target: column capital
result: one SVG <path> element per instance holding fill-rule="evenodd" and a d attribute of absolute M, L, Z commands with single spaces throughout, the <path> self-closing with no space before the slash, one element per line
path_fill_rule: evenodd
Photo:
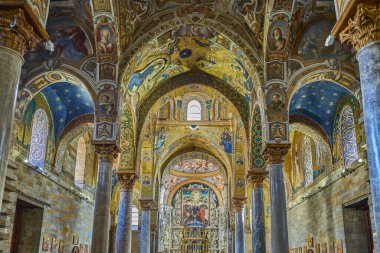
<path fill-rule="evenodd" d="M 246 198 L 242 198 L 234 197 L 232 200 L 233 205 L 237 213 L 238 212 L 242 212 L 242 211 L 244 207 L 246 202 Z"/>
<path fill-rule="evenodd" d="M 120 186 L 121 190 L 128 191 L 132 191 L 133 189 L 134 184 L 138 178 L 138 177 L 134 171 L 116 171 L 115 173 L 117 176 Z"/>
<path fill-rule="evenodd" d="M 139 199 L 140 205 L 143 211 L 144 210 L 151 210 L 154 205 L 154 201 L 151 199 Z"/>
<path fill-rule="evenodd" d="M 282 164 L 284 160 L 284 156 L 287 154 L 291 144 L 286 143 L 286 144 L 279 143 L 281 144 L 273 143 L 267 143 L 263 149 L 263 155 L 268 165 L 277 164 Z"/>
<path fill-rule="evenodd" d="M 252 184 L 253 188 L 262 188 L 263 186 L 263 182 L 267 177 L 268 173 L 266 172 L 260 172 L 252 171 L 248 171 L 248 172 L 246 176 L 248 182 Z"/>
<path fill-rule="evenodd" d="M 95 147 L 95 151 L 98 155 L 100 160 L 104 160 L 106 161 L 113 162 L 114 159 L 116 159 L 117 155 L 119 152 L 119 147 L 114 143 L 107 143 L 94 141 L 92 142 Z"/>
<path fill-rule="evenodd" d="M 380 41 L 380 10 L 379 3 L 374 2 L 370 1 L 366 2 L 358 3 L 356 7 L 356 13 L 350 19 L 349 17 L 348 23 L 345 27 L 339 34 L 340 39 L 342 43 L 352 44 L 354 48 L 358 51 L 362 48 L 368 44 L 376 41 Z M 353 11 L 355 10 L 352 6 Z M 343 22 L 341 25 L 343 26 Z"/>
<path fill-rule="evenodd" d="M 18 8 L 19 9 L 1 10 L 0 13 L 0 46 L 6 47 L 11 49 L 17 52 L 22 56 L 24 55 L 25 51 L 34 48 L 37 44 L 37 43 L 43 39 L 34 31 L 32 24 L 27 19 L 25 14 L 23 10 Z"/>

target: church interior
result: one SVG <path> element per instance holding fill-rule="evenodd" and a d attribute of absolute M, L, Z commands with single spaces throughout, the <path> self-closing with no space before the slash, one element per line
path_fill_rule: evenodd
<path fill-rule="evenodd" d="M 357 253 L 379 253 L 380 222 L 380 0 L 0 0 L 0 192 L 0 252 L 11 253 Z"/>

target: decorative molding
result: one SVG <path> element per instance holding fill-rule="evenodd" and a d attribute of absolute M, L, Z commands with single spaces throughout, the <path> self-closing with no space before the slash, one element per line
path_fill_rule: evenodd
<path fill-rule="evenodd" d="M 109 142 L 103 142 L 93 141 L 93 143 L 95 147 L 95 152 L 98 154 L 99 162 L 108 162 L 113 163 L 113 160 L 116 159 L 117 155 L 119 152 L 119 148 L 115 143 Z"/>
<path fill-rule="evenodd" d="M 35 48 L 37 44 L 42 38 L 34 31 L 33 27 L 30 23 L 26 18 L 23 9 L 15 9 L 13 10 L 0 11 L 0 46 L 6 47 L 14 50 L 23 56 L 26 50 L 29 50 Z"/>
<path fill-rule="evenodd" d="M 282 164 L 284 161 L 284 156 L 288 153 L 289 147 L 290 149 L 291 144 L 285 143 L 281 144 L 277 144 L 267 143 L 264 148 L 263 154 L 266 161 L 268 165 L 277 164 Z"/>
<path fill-rule="evenodd" d="M 354 48 L 358 51 L 366 45 L 376 41 L 380 41 L 380 11 L 379 4 L 373 3 L 359 3 L 357 6 L 355 15 L 348 20 L 348 24 L 339 34 L 341 42 L 344 43 L 352 44 Z"/>
<path fill-rule="evenodd" d="M 246 198 L 240 198 L 234 197 L 232 200 L 233 205 L 237 213 L 238 212 L 242 212 L 244 207 L 245 207 L 246 202 Z"/>
<path fill-rule="evenodd" d="M 120 186 L 120 191 L 132 191 L 135 183 L 138 178 L 138 177 L 134 171 L 116 171 L 115 173 L 117 176 Z M 141 202 L 140 203 L 141 205 Z"/>
<path fill-rule="evenodd" d="M 253 188 L 263 188 L 263 182 L 267 177 L 268 173 L 266 172 L 260 172 L 252 171 L 248 171 L 246 177 L 249 183 L 251 183 Z"/>

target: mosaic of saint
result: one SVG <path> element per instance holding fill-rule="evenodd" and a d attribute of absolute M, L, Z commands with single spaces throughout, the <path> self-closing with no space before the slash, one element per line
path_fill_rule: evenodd
<path fill-rule="evenodd" d="M 124 77 L 124 84 L 129 92 L 132 94 L 138 90 L 139 94 L 143 96 L 148 93 L 151 88 L 157 84 L 162 82 L 173 76 L 183 73 L 191 69 L 200 69 L 225 81 L 232 84 L 238 90 L 243 94 L 251 92 L 254 87 L 253 77 L 254 69 L 248 58 L 237 46 L 220 34 L 215 32 L 209 28 L 197 25 L 187 25 L 179 29 L 166 33 L 149 43 L 143 50 L 136 54 Z"/>
<path fill-rule="evenodd" d="M 200 174 L 205 173 L 213 172 L 218 170 L 213 163 L 200 159 L 192 159 L 190 160 L 186 160 L 182 161 L 175 165 L 172 169 L 179 172 L 190 173 Z"/>

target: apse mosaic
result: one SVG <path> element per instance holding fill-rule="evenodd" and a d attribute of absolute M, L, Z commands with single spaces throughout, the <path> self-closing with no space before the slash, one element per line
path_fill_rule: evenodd
<path fill-rule="evenodd" d="M 137 90 L 142 98 L 157 84 L 163 82 L 171 77 L 185 72 L 193 68 L 202 70 L 227 82 L 232 85 L 243 94 L 252 92 L 254 85 L 252 74 L 256 72 L 255 71 L 248 58 L 238 47 L 221 35 L 208 28 L 197 25 L 187 25 L 175 31 L 168 32 L 156 39 L 152 41 L 135 56 L 127 70 L 124 79 L 124 84 L 129 93 L 134 94 Z"/>
<path fill-rule="evenodd" d="M 90 95 L 86 89 L 78 85 L 74 85 L 66 82 L 62 82 L 60 83 L 56 83 L 44 88 L 41 92 L 45 96 L 48 103 L 51 109 L 54 122 L 55 138 L 57 139 L 61 133 L 64 127 L 72 120 L 76 118 L 81 115 L 90 114 L 94 114 L 94 103 Z"/>
<path fill-rule="evenodd" d="M 318 81 L 306 85 L 299 89 L 293 96 L 290 103 L 290 115 L 300 115 L 305 116 L 313 120 L 322 127 L 328 136 L 331 143 L 333 138 L 334 122 L 337 108 L 342 98 L 350 93 L 348 90 L 334 83 L 327 81 Z"/>

